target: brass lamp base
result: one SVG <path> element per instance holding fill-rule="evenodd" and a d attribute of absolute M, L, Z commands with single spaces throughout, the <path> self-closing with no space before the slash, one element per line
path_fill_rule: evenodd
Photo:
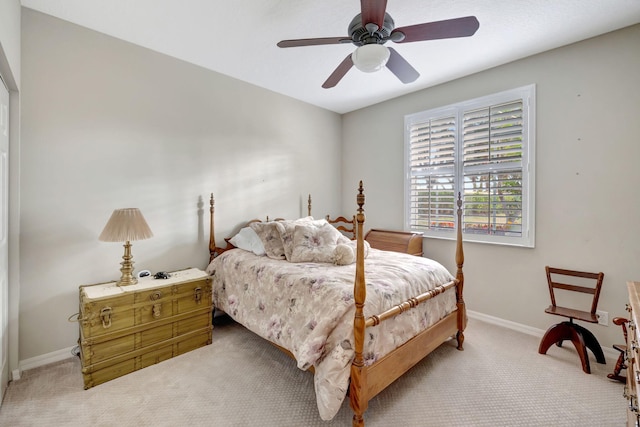
<path fill-rule="evenodd" d="M 122 267 L 120 270 L 122 274 L 120 280 L 115 284 L 118 286 L 127 286 L 136 284 L 138 282 L 137 278 L 132 275 L 134 270 L 131 252 L 131 245 L 128 240 L 124 245 L 124 249 L 123 262 L 121 263 Z"/>

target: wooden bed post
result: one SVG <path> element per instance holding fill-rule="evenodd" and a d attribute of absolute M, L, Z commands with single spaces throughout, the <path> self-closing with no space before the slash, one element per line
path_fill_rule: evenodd
<path fill-rule="evenodd" d="M 312 203 L 311 194 L 309 194 L 308 197 L 308 216 L 311 216 L 312 208 Z"/>
<path fill-rule="evenodd" d="M 458 318 L 458 331 L 456 336 L 458 345 L 457 350 L 463 350 L 464 334 L 463 332 L 466 327 L 467 320 L 465 304 L 463 298 L 464 276 L 463 272 L 464 256 L 462 240 L 462 229 L 463 225 L 462 220 L 462 203 L 461 194 L 459 191 L 457 203 L 458 208 L 457 211 L 457 230 L 456 253 L 456 259 L 457 269 L 456 276 L 457 282 L 456 291 Z"/>
<path fill-rule="evenodd" d="M 211 193 L 210 200 L 210 232 L 209 241 L 210 263 L 215 256 L 216 248 L 214 228 L 214 198 L 213 193 Z"/>
<path fill-rule="evenodd" d="M 365 326 L 365 319 L 363 310 L 366 297 L 366 286 L 364 278 L 364 251 L 363 226 L 365 219 L 364 211 L 363 207 L 365 200 L 362 181 L 360 181 L 357 198 L 358 209 L 356 217 L 357 223 L 357 232 L 356 273 L 354 287 L 355 313 L 354 320 L 354 359 L 351 366 L 350 399 L 350 405 L 354 413 L 352 423 L 354 427 L 360 427 L 364 426 L 364 422 L 363 415 L 367 408 L 368 404 L 368 396 L 365 397 L 367 380 L 364 365 L 363 353 Z"/>

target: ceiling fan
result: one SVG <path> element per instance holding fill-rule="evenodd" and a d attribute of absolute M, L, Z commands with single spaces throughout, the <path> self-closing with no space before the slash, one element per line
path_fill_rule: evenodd
<path fill-rule="evenodd" d="M 431 40 L 472 36 L 480 26 L 476 16 L 471 16 L 419 24 L 396 28 L 393 20 L 386 10 L 387 0 L 361 0 L 361 13 L 355 16 L 348 27 L 349 36 L 284 40 L 276 44 L 282 48 L 319 45 L 351 43 L 358 47 L 354 52 L 346 57 L 323 84 L 322 88 L 332 88 L 339 82 L 354 65 L 363 72 L 371 72 L 376 71 L 385 66 L 404 84 L 411 83 L 419 77 L 419 73 L 393 48 L 383 46 L 388 41 L 403 43 Z"/>

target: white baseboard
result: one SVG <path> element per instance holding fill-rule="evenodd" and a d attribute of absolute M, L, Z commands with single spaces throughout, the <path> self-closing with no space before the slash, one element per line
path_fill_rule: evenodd
<path fill-rule="evenodd" d="M 75 346 L 66 348 L 56 351 L 24 360 L 19 362 L 19 368 L 12 372 L 12 380 L 20 380 L 21 372 L 64 360 L 73 356 L 72 352 Z M 469 318 L 475 319 L 530 335 L 540 338 L 544 335 L 545 330 L 540 329 L 485 314 L 470 310 L 466 310 Z M 606 358 L 612 360 L 614 364 L 619 354 L 614 349 L 602 348 Z"/>
<path fill-rule="evenodd" d="M 31 358 L 23 360 L 19 362 L 19 368 L 12 371 L 12 380 L 16 380 L 20 379 L 22 372 L 64 360 L 73 357 L 72 351 L 76 346 L 66 348 Z"/>
<path fill-rule="evenodd" d="M 535 328 L 522 324 L 499 318 L 470 310 L 467 310 L 468 317 L 476 319 L 492 324 L 500 326 L 530 335 L 542 338 L 546 330 Z"/>
<path fill-rule="evenodd" d="M 474 319 L 480 320 L 488 323 L 503 327 L 540 338 L 541 339 L 546 331 L 541 329 L 532 327 L 492 316 L 470 310 L 467 310 L 468 317 Z M 606 359 L 614 363 L 614 365 L 620 353 L 613 349 L 604 347 L 602 349 Z"/>

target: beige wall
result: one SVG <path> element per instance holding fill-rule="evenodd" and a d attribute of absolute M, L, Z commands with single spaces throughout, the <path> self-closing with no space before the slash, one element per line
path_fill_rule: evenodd
<path fill-rule="evenodd" d="M 208 200 L 210 191 L 216 195 L 216 230 L 219 243 L 240 221 L 267 215 L 292 217 L 306 212 L 307 193 L 313 194 L 316 215 L 339 212 L 341 181 L 340 171 L 341 119 L 339 115 L 24 8 L 22 26 L 23 95 L 22 114 L 22 204 L 20 334 L 20 360 L 24 360 L 73 346 L 78 338 L 77 325 L 66 321 L 78 308 L 78 285 L 118 279 L 123 245 L 98 241 L 98 236 L 114 208 L 140 207 L 155 236 L 151 239 L 132 243 L 136 269 L 169 270 L 191 266 L 205 268 L 208 258 Z"/>
<path fill-rule="evenodd" d="M 403 227 L 403 121 L 404 115 L 534 83 L 537 87 L 536 248 L 528 249 L 468 243 L 465 247 L 466 301 L 470 310 L 544 330 L 559 319 L 543 313 L 549 301 L 544 270 L 546 264 L 567 268 L 604 271 L 605 279 L 599 309 L 609 312 L 609 317 L 625 315 L 626 280 L 640 280 L 640 197 L 638 193 L 640 148 L 640 24 L 616 32 L 548 52 L 344 115 L 343 122 L 343 205 L 355 204 L 350 192 L 359 178 L 364 180 L 367 198 L 367 227 L 396 228 Z M 425 252 L 453 268 L 453 242 L 426 239 Z M 589 326 L 604 347 L 621 340 L 621 332 L 618 326 Z"/>

